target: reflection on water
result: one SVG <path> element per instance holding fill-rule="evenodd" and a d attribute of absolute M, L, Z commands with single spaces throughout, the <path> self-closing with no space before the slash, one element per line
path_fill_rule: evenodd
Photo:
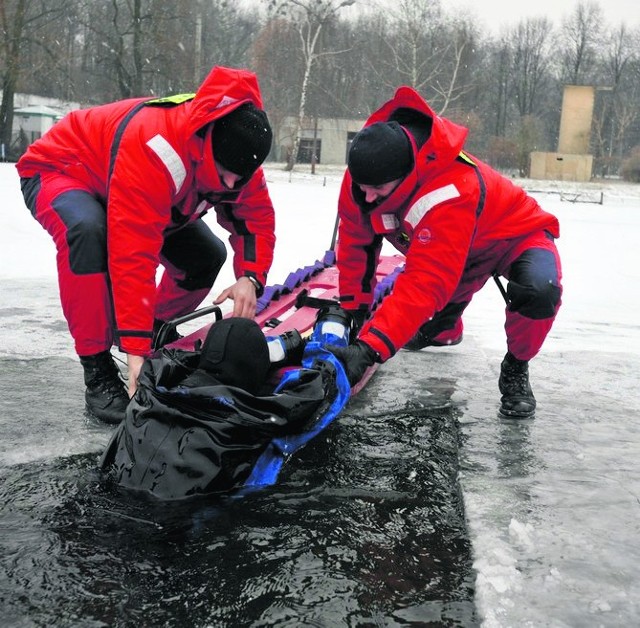
<path fill-rule="evenodd" d="M 98 454 L 81 454 L 44 461 L 0 467 L 0 608 L 5 626 L 37 625 L 92 626 L 336 626 L 409 625 L 474 626 L 473 572 L 457 480 L 457 434 L 454 408 L 408 409 L 382 416 L 367 415 L 364 392 L 338 422 L 288 462 L 277 486 L 236 499 L 225 498 L 180 504 L 161 505 L 119 494 L 103 484 L 96 470 Z"/>
<path fill-rule="evenodd" d="M 531 429 L 534 421 L 526 420 L 515 421 L 502 418 L 499 425 L 496 453 L 497 462 L 501 477 L 508 478 L 524 478 L 540 470 L 542 463 L 531 442 Z"/>

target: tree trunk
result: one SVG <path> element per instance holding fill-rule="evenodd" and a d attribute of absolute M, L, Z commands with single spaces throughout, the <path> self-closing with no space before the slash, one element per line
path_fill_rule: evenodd
<path fill-rule="evenodd" d="M 295 166 L 298 155 L 298 149 L 300 146 L 300 134 L 302 130 L 302 124 L 304 121 L 304 114 L 307 101 L 307 92 L 309 88 L 309 81 L 311 77 L 311 69 L 315 58 L 314 53 L 315 48 L 322 25 L 322 23 L 317 29 L 313 37 L 311 44 L 307 46 L 306 62 L 304 69 L 304 77 L 302 80 L 302 88 L 300 91 L 300 105 L 298 109 L 298 119 L 296 123 L 295 133 L 293 137 L 293 148 L 285 169 L 290 172 Z"/>
<path fill-rule="evenodd" d="M 142 30 L 141 9 L 141 0 L 135 0 L 133 7 L 133 51 L 132 49 L 134 68 L 132 90 L 133 96 L 139 96 L 143 95 L 143 63 L 141 51 L 143 36 Z"/>
<path fill-rule="evenodd" d="M 2 78 L 3 94 L 2 103 L 0 107 L 0 141 L 5 147 L 5 156 L 9 151 L 11 142 L 13 122 L 14 97 L 19 75 L 22 32 L 24 27 L 26 0 L 18 0 L 13 18 L 9 22 L 6 12 L 5 1 L 0 2 L 0 13 L 2 21 L 2 26 L 5 33 L 5 39 L 2 45 L 6 54 L 5 71 Z M 13 27 L 12 31 L 9 30 L 11 24 Z"/>
<path fill-rule="evenodd" d="M 312 145 L 311 166 L 311 173 L 315 175 L 317 160 L 317 146 L 318 124 L 318 118 L 316 115 L 314 118 L 314 132 Z"/>

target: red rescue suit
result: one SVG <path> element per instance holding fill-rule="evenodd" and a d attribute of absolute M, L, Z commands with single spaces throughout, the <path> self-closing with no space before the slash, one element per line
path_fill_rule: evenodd
<path fill-rule="evenodd" d="M 248 101 L 263 109 L 256 75 L 247 71 L 215 67 L 195 94 L 159 99 L 130 99 L 70 113 L 30 147 L 17 164 L 25 199 L 34 216 L 54 238 L 58 252 L 57 260 L 62 304 L 79 355 L 91 355 L 110 348 L 115 340 L 126 354 L 147 355 L 150 351 L 154 317 L 164 320 L 194 310 L 208 292 L 227 253 L 200 218 L 213 206 L 220 225 L 230 232 L 235 277 L 250 276 L 265 284 L 275 245 L 275 217 L 262 169 L 231 191 L 222 184 L 215 167 L 211 139 L 216 120 Z M 163 247 L 171 236 L 186 235 L 174 245 L 173 258 L 218 256 L 220 260 L 208 268 L 206 258 L 202 260 L 204 279 L 192 283 L 163 256 Z M 94 243 L 77 239 L 78 225 L 93 214 L 97 226 L 102 211 L 105 234 L 96 234 Z M 160 286 L 156 288 L 156 271 L 161 262 L 166 268 Z M 196 244 L 190 251 L 187 233 L 192 235 Z"/>
<path fill-rule="evenodd" d="M 454 312 L 454 321 L 442 328 L 461 327 L 460 315 L 474 294 L 494 273 L 511 279 L 516 269 L 528 277 L 532 263 L 543 277 L 540 286 L 521 285 L 511 280 L 508 291 L 513 300 L 507 308 L 506 332 L 509 350 L 519 359 L 528 360 L 538 352 L 551 326 L 560 303 L 561 287 L 560 261 L 553 239 L 559 237 L 559 224 L 554 216 L 542 210 L 535 200 L 487 165 L 462 150 L 468 130 L 437 115 L 415 90 L 401 86 L 393 97 L 369 118 L 365 126 L 396 119 L 409 135 L 414 151 L 414 167 L 396 189 L 378 204 L 366 203 L 364 195 L 346 171 L 339 198 L 339 230 L 337 252 L 341 304 L 348 310 L 362 310 L 370 307 L 375 287 L 375 269 L 384 237 L 406 256 L 406 265 L 393 290 L 362 328 L 358 337 L 372 347 L 384 362 L 407 343 L 423 325 L 440 314 Z M 526 295 L 534 291 L 536 298 L 534 305 L 528 304 Z M 416 141 L 421 131 L 423 143 Z"/>

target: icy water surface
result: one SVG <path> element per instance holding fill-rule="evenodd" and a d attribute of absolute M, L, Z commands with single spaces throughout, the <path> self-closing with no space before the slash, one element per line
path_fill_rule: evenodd
<path fill-rule="evenodd" d="M 0 598 L 4 626 L 258 626 L 475 625 L 473 572 L 458 482 L 458 448 L 457 411 L 444 390 L 424 404 L 414 398 L 392 413 L 371 414 L 371 408 L 381 405 L 364 391 L 333 426 L 298 454 L 286 467 L 277 486 L 242 498 L 160 506 L 118 495 L 103 485 L 95 467 L 110 430 L 88 422 L 82 413 L 79 365 L 71 359 L 50 358 L 37 360 L 3 360 L 0 386 L 3 433 L 11 426 L 19 426 L 19 432 L 2 443 L 0 477 Z M 35 401 L 32 393 L 43 384 L 60 395 Z M 15 390 L 17 372 L 25 385 Z M 15 451 L 28 442 L 27 451 Z"/>
<path fill-rule="evenodd" d="M 38 227 L 27 212 L 4 215 L 0 297 L 0 626 L 298 626 L 473 626 L 482 621 L 482 628 L 615 628 L 640 625 L 640 425 L 638 383 L 640 368 L 640 317 L 638 247 L 640 236 L 640 196 L 616 198 L 607 190 L 604 205 L 563 203 L 552 196 L 541 197 L 542 205 L 560 217 L 565 292 L 563 307 L 541 354 L 531 363 L 532 383 L 539 405 L 535 421 L 515 423 L 496 419 L 498 367 L 504 354 L 503 303 L 497 289 L 486 287 L 465 313 L 465 342 L 453 348 L 400 353 L 383 366 L 364 392 L 330 430 L 291 461 L 277 486 L 240 502 L 216 503 L 217 508 L 157 511 L 142 503 L 130 503 L 103 490 L 93 470 L 112 428 L 87 422 L 82 415 L 82 375 L 61 314 L 53 272 L 53 256 L 38 255 Z M 335 220 L 324 197 L 288 182 L 271 186 L 279 211 L 281 272 L 308 263 L 309 242 L 298 234 L 330 234 Z M 20 276 L 37 263 L 52 276 L 31 279 Z M 13 204 L 6 194 L 5 207 L 23 207 L 15 174 Z M 289 198 L 293 188 L 304 192 L 302 204 Z M 307 221 L 325 215 L 325 228 Z"/>

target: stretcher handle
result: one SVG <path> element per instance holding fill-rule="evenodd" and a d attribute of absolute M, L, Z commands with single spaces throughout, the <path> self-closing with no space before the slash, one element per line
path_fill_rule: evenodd
<path fill-rule="evenodd" d="M 169 338 L 175 339 L 177 334 L 176 329 L 179 325 L 183 324 L 209 314 L 214 313 L 216 322 L 222 319 L 222 313 L 220 307 L 214 305 L 198 309 L 190 313 L 173 319 L 164 323 L 160 328 L 155 338 L 153 345 L 153 350 L 157 350 L 167 344 Z"/>

